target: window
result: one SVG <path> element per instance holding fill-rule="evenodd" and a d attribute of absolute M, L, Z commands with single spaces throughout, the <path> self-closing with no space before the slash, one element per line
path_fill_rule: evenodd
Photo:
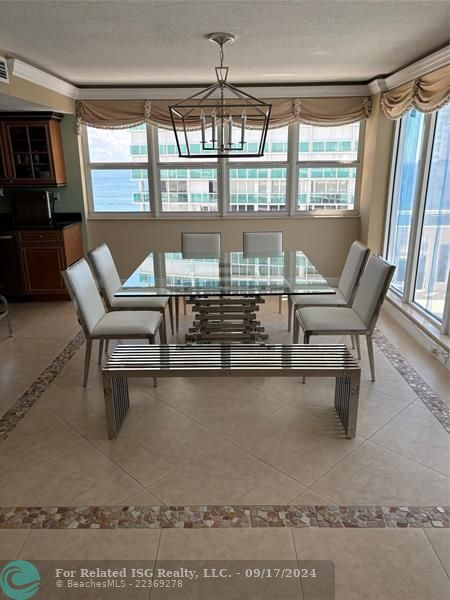
<path fill-rule="evenodd" d="M 360 123 L 334 127 L 318 127 L 301 124 L 299 128 L 298 159 L 298 179 L 297 210 L 301 211 L 322 210 L 353 210 L 355 206 L 357 177 L 359 169 Z"/>
<path fill-rule="evenodd" d="M 119 213 L 128 212 L 148 212 L 150 208 L 147 133 L 145 125 L 128 129 L 106 130 L 87 127 L 87 133 L 92 205 L 95 212 Z"/>
<path fill-rule="evenodd" d="M 397 267 L 392 286 L 395 291 L 400 294 L 405 302 L 414 304 L 437 320 L 442 320 L 445 302 L 450 262 L 450 104 L 435 113 L 428 116 L 413 110 L 402 118 L 398 127 L 396 154 L 393 169 L 393 179 L 390 218 L 387 224 L 387 234 L 386 257 Z"/>
<path fill-rule="evenodd" d="M 108 130 L 85 127 L 84 143 L 90 206 L 90 214 L 122 214 L 129 213 L 155 216 L 194 213 L 233 215 L 242 213 L 293 215 L 315 210 L 324 213 L 354 210 L 357 205 L 362 126 L 357 124 L 335 127 L 318 127 L 306 125 L 295 125 L 268 130 L 264 157 L 218 159 L 211 156 L 211 152 L 201 150 L 201 135 L 199 131 L 188 132 L 189 140 L 195 152 L 205 156 L 187 160 L 178 156 L 178 148 L 173 131 L 144 125 L 126 129 Z M 249 129 L 246 139 L 247 152 L 256 151 L 258 135 Z"/>

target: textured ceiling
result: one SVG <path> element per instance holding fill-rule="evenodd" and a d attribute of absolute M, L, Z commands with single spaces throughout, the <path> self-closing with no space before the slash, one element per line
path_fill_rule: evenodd
<path fill-rule="evenodd" d="M 450 3 L 446 0 L 98 0 L 21 0 L 0 0 L 0 52 L 20 58 L 75 84 L 88 85 L 134 85 L 204 83 L 211 82 L 218 51 L 203 37 L 212 31 L 234 32 L 239 37 L 234 45 L 225 49 L 226 62 L 230 67 L 230 81 L 265 84 L 278 83 L 365 81 L 381 75 L 387 75 L 448 43 Z"/>

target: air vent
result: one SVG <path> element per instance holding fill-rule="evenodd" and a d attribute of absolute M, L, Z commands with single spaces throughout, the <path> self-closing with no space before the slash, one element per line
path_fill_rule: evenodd
<path fill-rule="evenodd" d="M 6 60 L 5 58 L 0 56 L 0 83 L 9 83 L 8 69 Z"/>

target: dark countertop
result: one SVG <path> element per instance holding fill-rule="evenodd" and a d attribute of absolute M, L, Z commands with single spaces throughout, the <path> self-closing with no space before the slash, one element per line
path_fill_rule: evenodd
<path fill-rule="evenodd" d="M 0 214 L 0 230 L 16 231 L 23 230 L 61 230 L 76 223 L 81 222 L 81 213 L 55 213 L 51 223 L 24 223 L 18 224 L 13 222 L 12 215 L 7 213 L 5 214 Z"/>

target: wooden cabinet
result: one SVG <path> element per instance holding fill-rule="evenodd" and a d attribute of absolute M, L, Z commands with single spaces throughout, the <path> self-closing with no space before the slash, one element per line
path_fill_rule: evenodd
<path fill-rule="evenodd" d="M 66 184 L 66 179 L 60 128 L 61 115 L 50 113 L 35 113 L 31 114 L 17 113 L 0 113 L 0 182 L 4 185 L 37 185 L 41 186 L 48 185 L 57 186 Z"/>
<path fill-rule="evenodd" d="M 77 223 L 60 230 L 25 230 L 18 232 L 21 259 L 26 291 L 28 295 L 42 299 L 69 299 L 61 274 L 61 271 L 74 262 L 83 257 L 81 225 Z"/>
<path fill-rule="evenodd" d="M 20 256 L 17 240 L 16 232 L 6 230 L 0 232 L 0 294 L 10 298 L 14 296 L 21 296 L 25 294 L 25 287 L 22 272 Z"/>

